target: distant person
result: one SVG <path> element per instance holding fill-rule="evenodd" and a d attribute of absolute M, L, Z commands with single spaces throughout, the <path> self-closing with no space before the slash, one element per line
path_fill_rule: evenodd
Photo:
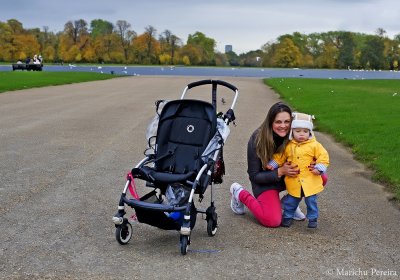
<path fill-rule="evenodd" d="M 36 54 L 35 54 L 33 59 L 33 63 L 36 64 L 41 64 L 41 63 L 38 58 Z"/>
<path fill-rule="evenodd" d="M 294 113 L 289 138 L 289 142 L 282 153 L 278 153 L 274 154 L 273 159 L 267 164 L 267 169 L 272 170 L 278 168 L 287 162 L 291 162 L 299 167 L 299 173 L 295 176 L 285 176 L 285 183 L 288 194 L 282 201 L 284 209 L 282 223 L 283 228 L 292 226 L 295 211 L 304 196 L 307 207 L 308 228 L 316 228 L 319 212 L 317 203 L 318 193 L 322 192 L 324 183 L 321 175 L 325 173 L 329 164 L 329 156 L 327 150 L 314 138 L 312 116 L 301 113 Z M 310 162 L 315 162 L 310 169 Z"/>
<path fill-rule="evenodd" d="M 289 106 L 281 102 L 273 104 L 269 110 L 265 119 L 259 128 L 255 130 L 248 141 L 247 152 L 248 173 L 252 188 L 253 195 L 241 185 L 237 183 L 232 184 L 230 190 L 232 196 L 231 203 L 231 207 L 234 213 L 241 215 L 245 213 L 244 204 L 248 208 L 261 225 L 268 227 L 280 227 L 282 218 L 281 202 L 279 196 L 279 192 L 285 190 L 284 177 L 297 177 L 299 170 L 296 164 L 287 162 L 275 170 L 268 170 L 265 168 L 275 153 L 280 153 L 284 151 L 288 140 L 292 118 L 292 112 Z M 295 217 L 299 220 L 303 220 L 305 216 L 297 206 Z"/>

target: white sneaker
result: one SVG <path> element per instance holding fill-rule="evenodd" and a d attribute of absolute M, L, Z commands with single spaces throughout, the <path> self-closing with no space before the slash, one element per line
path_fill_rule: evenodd
<path fill-rule="evenodd" d="M 233 183 L 230 188 L 230 193 L 232 194 L 231 203 L 231 208 L 234 213 L 239 215 L 243 215 L 245 211 L 244 206 L 244 205 L 239 199 L 239 195 L 243 188 L 240 184 L 236 183 Z"/>
<path fill-rule="evenodd" d="M 298 221 L 302 221 L 306 219 L 306 218 L 305 214 L 301 211 L 300 207 L 297 207 L 295 211 L 293 219 Z"/>

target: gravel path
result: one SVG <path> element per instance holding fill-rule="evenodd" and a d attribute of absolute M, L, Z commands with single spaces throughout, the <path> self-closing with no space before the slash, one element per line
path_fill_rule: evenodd
<path fill-rule="evenodd" d="M 400 211 L 389 202 L 382 187 L 370 181 L 368 171 L 344 148 L 325 135 L 317 133 L 317 137 L 330 153 L 329 183 L 319 200 L 321 215 L 318 230 L 308 231 L 305 222 L 296 222 L 290 229 L 282 228 L 271 229 L 260 226 L 250 214 L 235 216 L 229 206 L 229 186 L 235 180 L 249 187 L 246 170 L 246 144 L 251 133 L 264 118 L 270 106 L 279 98 L 258 79 L 246 78 L 223 79 L 239 87 L 240 95 L 236 106 L 237 127 L 231 126 L 231 133 L 225 148 L 226 173 L 223 185 L 217 185 L 214 190 L 219 221 L 219 230 L 215 237 L 207 237 L 206 222 L 199 218 L 192 235 L 192 243 L 186 256 L 180 256 L 178 232 L 165 231 L 143 224 L 134 223 L 134 235 L 128 245 L 122 247 L 116 242 L 111 218 L 116 211 L 126 174 L 144 155 L 146 126 L 154 115 L 154 102 L 158 99 L 178 99 L 187 84 L 205 78 L 187 77 L 129 77 L 103 81 L 27 90 L 0 94 L 0 279 L 151 279 L 344 279 L 400 279 Z M 211 89 L 207 86 L 193 92 L 192 98 L 210 97 Z M 220 96 L 230 101 L 230 91 L 219 90 Z M 206 199 L 197 207 L 206 208 L 208 204 Z M 144 187 L 139 185 L 139 192 L 144 193 Z M 220 104 L 224 112 L 228 106 Z"/>

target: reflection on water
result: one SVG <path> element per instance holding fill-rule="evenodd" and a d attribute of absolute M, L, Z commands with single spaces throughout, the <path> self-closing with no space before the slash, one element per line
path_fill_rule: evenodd
<path fill-rule="evenodd" d="M 202 76 L 210 78 L 213 77 L 231 77 L 278 78 L 296 77 L 311 78 L 340 79 L 400 79 L 400 71 L 378 71 L 356 70 L 331 70 L 309 69 L 299 69 L 255 68 L 204 67 L 162 66 L 79 66 L 72 64 L 59 66 L 45 65 L 42 71 L 52 71 L 56 72 L 69 71 L 78 71 L 104 73 L 112 74 L 137 76 L 144 75 L 171 76 Z M 12 66 L 0 66 L 0 71 L 12 71 Z"/>

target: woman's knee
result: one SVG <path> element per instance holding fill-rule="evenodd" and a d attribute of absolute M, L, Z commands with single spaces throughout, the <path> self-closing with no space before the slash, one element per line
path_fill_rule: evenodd
<path fill-rule="evenodd" d="M 260 218 L 260 223 L 265 226 L 268 227 L 279 227 L 281 223 L 282 219 L 282 212 L 280 207 L 281 206 L 267 209 L 264 209 L 268 211 L 265 211 L 263 216 L 261 220 Z"/>
<path fill-rule="evenodd" d="M 281 225 L 282 217 L 280 214 L 279 216 L 275 216 L 266 218 L 267 219 L 260 220 L 260 222 L 263 226 L 273 228 L 279 227 Z"/>

